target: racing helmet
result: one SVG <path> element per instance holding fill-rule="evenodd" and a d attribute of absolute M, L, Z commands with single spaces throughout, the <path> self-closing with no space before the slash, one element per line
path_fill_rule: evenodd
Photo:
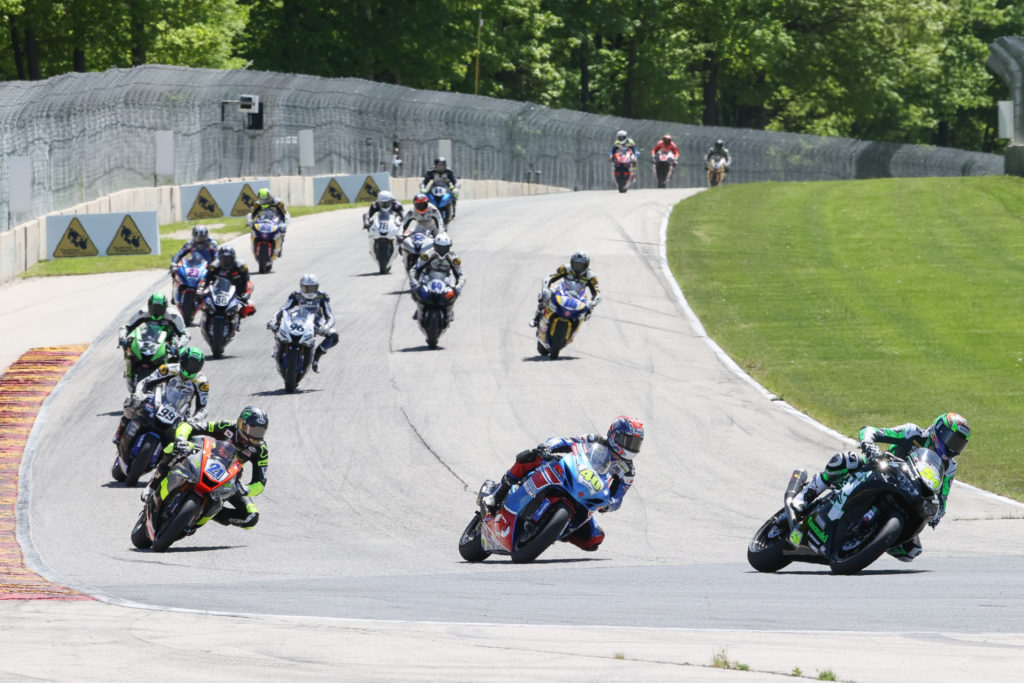
<path fill-rule="evenodd" d="M 662 140 L 666 145 L 671 144 L 673 140 L 671 135 L 670 134 L 666 134 L 662 136 Z"/>
<path fill-rule="evenodd" d="M 185 379 L 194 379 L 201 370 L 205 361 L 203 351 L 197 347 L 191 346 L 181 350 L 179 356 L 179 375 Z"/>
<path fill-rule="evenodd" d="M 266 202 L 270 202 L 271 198 L 270 192 L 268 188 L 264 187 L 259 189 L 257 196 L 261 203 Z"/>
<path fill-rule="evenodd" d="M 233 268 L 236 264 L 236 256 L 235 249 L 229 245 L 219 247 L 217 254 L 217 259 L 221 268 Z"/>
<path fill-rule="evenodd" d="M 193 244 L 204 244 L 209 241 L 209 230 L 207 226 L 203 225 L 197 225 L 192 228 L 192 238 Z"/>
<path fill-rule="evenodd" d="M 578 277 L 583 275 L 589 267 L 590 260 L 586 251 L 578 250 L 571 255 L 570 262 L 570 266 L 573 273 Z"/>
<path fill-rule="evenodd" d="M 624 415 L 616 417 L 610 426 L 607 435 L 609 447 L 614 454 L 623 460 L 631 460 L 639 452 L 644 436 L 644 429 L 642 423 L 636 419 Z"/>
<path fill-rule="evenodd" d="M 247 449 L 254 449 L 263 444 L 269 421 L 266 413 L 263 409 L 252 406 L 246 406 L 241 412 L 236 423 L 236 433 L 235 437 L 237 445 Z"/>
<path fill-rule="evenodd" d="M 445 157 L 441 156 L 435 158 L 434 163 L 435 170 L 442 171 L 446 170 L 447 165 L 447 161 Z"/>
<path fill-rule="evenodd" d="M 392 193 L 387 190 L 383 190 L 378 193 L 377 200 L 378 206 L 383 209 L 391 209 L 394 203 L 394 199 Z"/>
<path fill-rule="evenodd" d="M 413 197 L 413 204 L 417 213 L 421 214 L 425 214 L 427 211 L 429 203 L 429 197 L 424 193 L 419 193 Z"/>
<path fill-rule="evenodd" d="M 724 147 L 724 141 L 721 139 L 716 139 L 714 146 L 717 150 Z"/>
<path fill-rule="evenodd" d="M 148 310 L 151 317 L 156 320 L 162 319 L 167 309 L 167 297 L 161 292 L 151 294 L 148 301 Z"/>
<path fill-rule="evenodd" d="M 936 418 L 930 428 L 934 450 L 943 457 L 954 457 L 960 454 L 966 446 L 970 437 L 970 428 L 966 419 L 958 413 L 948 412 Z"/>
<path fill-rule="evenodd" d="M 316 299 L 319 291 L 319 282 L 316 275 L 312 273 L 305 273 L 300 280 L 300 288 L 303 298 L 310 301 Z"/>
<path fill-rule="evenodd" d="M 622 142 L 626 141 L 628 137 L 627 131 L 623 130 L 619 130 L 616 135 L 617 141 Z"/>
<path fill-rule="evenodd" d="M 449 253 L 452 245 L 452 241 L 450 237 L 447 233 L 442 233 L 435 238 L 433 248 L 436 254 L 443 257 Z"/>

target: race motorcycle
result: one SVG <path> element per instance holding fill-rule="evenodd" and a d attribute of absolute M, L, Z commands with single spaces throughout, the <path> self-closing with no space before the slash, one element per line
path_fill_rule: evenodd
<path fill-rule="evenodd" d="M 430 349 L 436 349 L 440 337 L 447 328 L 450 320 L 449 312 L 456 299 L 456 291 L 450 282 L 441 276 L 431 273 L 429 278 L 423 278 L 413 292 L 413 298 L 418 308 L 417 319 L 420 328 L 426 336 L 427 344 Z"/>
<path fill-rule="evenodd" d="M 427 193 L 430 200 L 439 210 L 446 226 L 454 219 L 454 195 L 449 187 L 441 185 L 434 185 Z"/>
<path fill-rule="evenodd" d="M 370 252 L 377 262 L 379 269 L 379 274 L 385 274 L 390 271 L 391 264 L 400 247 L 399 227 L 396 221 L 400 220 L 400 216 L 394 215 L 388 210 L 382 209 L 374 215 L 372 223 L 364 214 L 364 225 L 369 232 Z"/>
<path fill-rule="evenodd" d="M 281 321 L 276 333 L 277 346 L 275 356 L 278 370 L 284 381 L 286 393 L 294 393 L 299 382 L 309 370 L 314 357 L 316 323 L 319 310 L 318 305 L 311 304 L 283 310 Z"/>
<path fill-rule="evenodd" d="M 399 246 L 399 250 L 402 255 L 406 272 L 409 272 L 422 255 L 428 254 L 433 249 L 434 238 L 429 234 L 421 232 L 415 232 L 404 237 Z"/>
<path fill-rule="evenodd" d="M 631 182 L 634 182 L 634 163 L 636 158 L 632 151 L 628 149 L 617 149 L 613 156 L 613 173 L 619 192 L 625 194 Z"/>
<path fill-rule="evenodd" d="M 156 467 L 162 455 L 162 448 L 172 440 L 176 425 L 191 416 L 192 395 L 181 391 L 172 380 L 159 384 L 153 391 L 140 398 L 134 395 L 126 400 L 124 407 L 133 409 L 132 418 L 125 427 L 117 447 L 118 453 L 110 473 L 115 480 L 133 487 L 145 473 Z"/>
<path fill-rule="evenodd" d="M 574 287 L 563 280 L 553 289 L 545 287 L 542 291 L 545 307 L 536 329 L 537 349 L 539 353 L 553 360 L 557 359 L 562 349 L 572 342 L 582 322 L 590 317 L 592 307 L 587 301 L 585 289 Z"/>
<path fill-rule="evenodd" d="M 258 272 L 262 274 L 270 272 L 278 250 L 278 241 L 281 235 L 284 223 L 276 210 L 267 208 L 260 210 L 254 220 L 251 216 L 247 221 L 251 231 L 251 245 L 254 258 L 258 264 Z"/>
<path fill-rule="evenodd" d="M 678 154 L 674 153 L 669 150 L 660 149 L 657 153 L 654 162 L 657 179 L 658 188 L 666 188 L 673 171 L 678 163 Z"/>
<path fill-rule="evenodd" d="M 157 490 L 149 497 L 131 533 L 133 546 L 140 549 L 150 548 L 153 552 L 164 552 L 175 542 L 192 534 L 216 514 L 230 497 L 244 485 L 238 480 L 244 466 L 232 444 L 227 441 L 219 441 L 206 436 L 192 438 L 192 452 L 177 459 Z"/>
<path fill-rule="evenodd" d="M 187 253 L 176 265 L 173 278 L 174 282 L 173 294 L 175 302 L 186 326 L 191 326 L 198 307 L 197 291 L 206 276 L 208 266 L 208 262 L 200 252 L 193 250 Z"/>
<path fill-rule="evenodd" d="M 753 568 L 762 572 L 775 572 L 796 561 L 829 565 L 834 574 L 855 574 L 879 558 L 885 551 L 917 536 L 938 511 L 944 469 L 941 457 L 931 449 L 917 448 L 904 459 L 885 453 L 872 461 L 870 466 L 851 473 L 841 487 L 828 489 L 809 502 L 804 514 L 798 515 L 792 508 L 792 500 L 806 484 L 807 474 L 802 468 L 794 471 L 784 497 L 784 507 L 759 528 L 748 547 L 747 558 Z"/>
<path fill-rule="evenodd" d="M 532 472 L 521 482 L 511 488 L 499 510 L 489 514 L 482 501 L 498 488 L 498 484 L 489 480 L 483 483 L 476 498 L 478 509 L 460 537 L 459 553 L 467 562 L 481 562 L 492 554 L 510 555 L 513 563 L 531 562 L 556 541 L 563 540 L 590 520 L 595 512 L 610 504 L 610 455 L 606 447 L 595 448 L 588 454 L 587 447 L 574 443 L 570 453 L 557 454 Z"/>
<path fill-rule="evenodd" d="M 133 391 L 140 380 L 149 375 L 161 365 L 177 361 L 177 349 L 169 342 L 167 328 L 153 322 L 146 322 L 137 326 L 130 332 L 124 349 L 125 367 L 124 374 L 129 392 Z"/>
<path fill-rule="evenodd" d="M 707 162 L 706 166 L 708 186 L 713 187 L 720 185 L 724 182 L 725 174 L 727 169 L 725 157 L 723 155 L 715 154 Z"/>
<path fill-rule="evenodd" d="M 209 345 L 214 358 L 221 358 L 226 346 L 232 339 L 238 329 L 241 317 L 245 317 L 247 308 L 237 296 L 235 287 L 227 278 L 217 277 L 211 287 L 207 290 L 203 299 L 201 328 L 203 337 Z"/>

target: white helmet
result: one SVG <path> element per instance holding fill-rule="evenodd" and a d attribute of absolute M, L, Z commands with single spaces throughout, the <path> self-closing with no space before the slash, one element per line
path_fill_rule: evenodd
<path fill-rule="evenodd" d="M 391 209 L 394 201 L 392 193 L 386 189 L 379 192 L 377 199 L 377 204 L 383 209 Z"/>
<path fill-rule="evenodd" d="M 450 237 L 447 233 L 442 233 L 435 238 L 433 246 L 434 252 L 443 257 L 448 254 L 452 245 L 452 241 Z"/>
<path fill-rule="evenodd" d="M 616 135 L 617 140 L 621 141 L 625 141 L 627 139 L 628 135 L 627 131 L 623 130 L 619 130 L 617 134 Z"/>
<path fill-rule="evenodd" d="M 302 296 L 308 300 L 315 300 L 319 291 L 319 284 L 317 276 L 311 273 L 307 273 L 302 276 L 300 280 L 300 288 Z"/>

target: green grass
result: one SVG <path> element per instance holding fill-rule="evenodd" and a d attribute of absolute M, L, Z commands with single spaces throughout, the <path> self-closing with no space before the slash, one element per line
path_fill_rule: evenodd
<path fill-rule="evenodd" d="M 959 479 L 1024 501 L 1024 470 L 1016 461 L 1019 409 L 1024 397 L 1024 180 L 1007 176 L 730 185 L 700 194 L 677 205 L 669 224 L 668 259 L 679 284 L 711 336 L 757 381 L 802 411 L 851 437 L 864 425 L 890 426 L 910 421 L 924 426 L 947 409 L 964 414 L 972 424 L 972 442 L 959 462 Z"/>
<path fill-rule="evenodd" d="M 221 243 L 246 232 L 245 217 L 221 217 L 194 221 L 184 221 L 160 226 L 161 255 L 123 256 L 107 256 L 63 258 L 39 262 L 17 276 L 23 278 L 60 275 L 74 275 L 141 270 L 168 267 L 171 259 L 188 237 L 170 237 L 173 233 L 189 231 L 193 225 L 203 224 L 211 226 L 210 234 Z M 366 207 L 370 203 L 357 204 L 289 207 L 289 213 L 294 217 L 348 208 Z"/>

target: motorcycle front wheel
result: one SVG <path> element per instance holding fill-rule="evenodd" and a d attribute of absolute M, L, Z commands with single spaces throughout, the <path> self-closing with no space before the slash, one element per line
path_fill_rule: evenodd
<path fill-rule="evenodd" d="M 442 326 L 442 314 L 440 310 L 435 307 L 424 312 L 424 329 L 426 334 L 427 344 L 430 349 L 436 349 L 441 332 Z"/>
<path fill-rule="evenodd" d="M 511 552 L 512 563 L 528 563 L 534 560 L 560 537 L 571 520 L 571 512 L 562 504 L 556 504 L 555 509 L 542 524 L 538 531 L 524 539 L 518 540 Z"/>
<path fill-rule="evenodd" d="M 550 323 L 548 335 L 548 342 L 550 358 L 554 360 L 558 358 L 561 351 L 567 343 L 571 330 L 571 326 L 568 320 L 557 318 Z"/>
<path fill-rule="evenodd" d="M 180 309 L 185 326 L 191 326 L 196 312 L 195 292 L 192 290 L 185 290 L 181 295 L 181 302 Z"/>
<path fill-rule="evenodd" d="M 287 393 L 292 393 L 296 390 L 299 379 L 301 358 L 298 349 L 291 347 L 287 349 L 284 360 L 284 375 L 285 389 Z"/>
<path fill-rule="evenodd" d="M 374 248 L 378 263 L 380 275 L 386 274 L 389 270 L 389 262 L 391 258 L 392 248 L 391 241 L 387 239 L 376 239 Z"/>
<path fill-rule="evenodd" d="M 838 523 L 832 536 L 833 544 L 829 557 L 829 564 L 833 573 L 844 575 L 856 574 L 879 558 L 888 548 L 892 547 L 902 528 L 905 516 L 898 510 L 879 510 L 875 517 L 868 523 L 863 520 L 865 509 L 859 513 L 852 511 L 844 516 Z"/>
<path fill-rule="evenodd" d="M 778 512 L 761 526 L 755 534 L 748 547 L 747 555 L 748 563 L 757 571 L 770 573 L 778 571 L 791 563 L 790 559 L 784 557 L 783 552 L 785 548 L 786 513 L 784 509 Z"/>
<path fill-rule="evenodd" d="M 211 352 L 214 358 L 219 358 L 223 355 L 225 344 L 227 323 L 225 318 L 218 315 L 213 319 L 209 336 L 209 340 L 211 348 Z"/>
<path fill-rule="evenodd" d="M 182 504 L 176 513 L 162 528 L 158 530 L 152 544 L 152 551 L 157 552 L 165 552 L 173 542 L 183 537 L 185 530 L 198 518 L 202 508 L 202 501 L 192 493 Z"/>
<path fill-rule="evenodd" d="M 460 537 L 459 546 L 459 551 L 462 558 L 468 562 L 474 563 L 483 561 L 492 554 L 483 549 L 481 539 L 481 530 L 482 520 L 478 511 Z"/>
<path fill-rule="evenodd" d="M 135 486 L 148 469 L 152 454 L 161 447 L 161 443 L 152 435 L 147 435 L 140 446 L 137 453 L 130 463 L 124 482 L 126 486 L 130 487 Z"/>
<path fill-rule="evenodd" d="M 131 533 L 131 541 L 136 548 L 145 549 L 152 547 L 152 542 L 149 538 L 146 529 L 146 515 L 147 509 L 144 508 Z"/>

